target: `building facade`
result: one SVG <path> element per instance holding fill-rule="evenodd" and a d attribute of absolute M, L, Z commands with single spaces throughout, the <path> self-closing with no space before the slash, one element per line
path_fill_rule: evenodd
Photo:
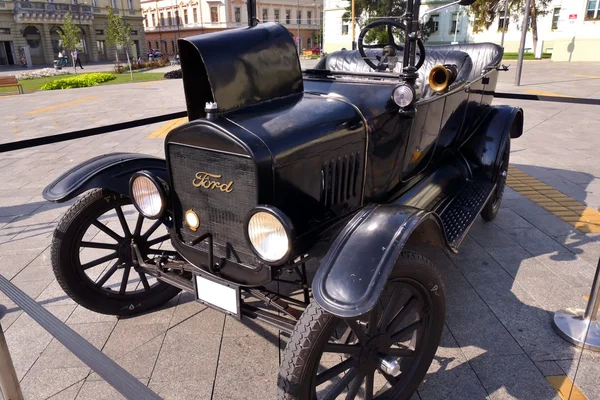
<path fill-rule="evenodd" d="M 63 23 L 66 14 L 70 13 L 74 23 L 80 27 L 82 33 L 78 51 L 83 62 L 111 60 L 115 58 L 115 48 L 109 48 L 106 44 L 107 16 L 109 4 L 131 25 L 133 46 L 129 54 L 135 57 L 146 52 L 140 0 L 89 0 L 83 1 L 65 0 L 32 1 L 10 0 L 0 0 L 0 65 L 8 65 L 19 64 L 23 48 L 28 47 L 32 63 L 36 65 L 52 64 L 62 47 L 58 33 Z"/>
<path fill-rule="evenodd" d="M 248 26 L 248 17 L 246 1 L 240 0 L 142 0 L 141 4 L 144 21 L 147 48 L 151 48 L 172 57 L 178 53 L 177 44 L 177 38 L 192 36 L 223 30 Z M 318 2 L 312 2 L 292 0 L 258 0 L 257 5 L 257 16 L 260 22 L 278 22 L 285 26 L 296 40 L 300 42 L 300 49 L 310 49 L 320 45 L 320 33 L 322 5 Z"/>

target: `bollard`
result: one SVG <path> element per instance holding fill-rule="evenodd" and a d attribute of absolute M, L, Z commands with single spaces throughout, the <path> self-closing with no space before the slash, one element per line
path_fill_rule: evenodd
<path fill-rule="evenodd" d="M 3 331 L 0 324 L 0 390 L 5 400 L 23 400 L 23 396 L 21 391 L 19 382 L 10 355 Z M 0 321 L 6 312 L 6 307 L 0 304 Z"/>
<path fill-rule="evenodd" d="M 569 309 L 555 313 L 553 321 L 553 325 L 558 334 L 568 341 L 583 348 L 595 351 L 600 351 L 600 322 L 598 319 L 598 309 L 600 306 L 600 260 L 599 260 L 587 306 L 585 310 Z"/>

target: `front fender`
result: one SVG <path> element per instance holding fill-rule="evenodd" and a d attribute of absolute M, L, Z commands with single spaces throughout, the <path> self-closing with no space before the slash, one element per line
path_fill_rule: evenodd
<path fill-rule="evenodd" d="M 141 154 L 129 153 L 111 153 L 92 158 L 70 169 L 57 178 L 44 189 L 42 195 L 46 200 L 54 202 L 65 202 L 90 189 L 97 188 L 109 189 L 117 193 L 129 196 L 129 181 L 134 172 L 141 170 L 149 170 L 167 182 L 169 182 L 166 163 L 164 159 Z"/>
<path fill-rule="evenodd" d="M 368 206 L 357 213 L 336 238 L 317 271 L 312 286 L 314 299 L 324 310 L 341 317 L 355 317 L 365 313 L 374 307 L 403 248 L 413 232 L 426 222 L 432 223 L 427 227 L 440 239 L 443 235 L 440 221 L 434 213 L 403 205 L 388 204 Z"/>

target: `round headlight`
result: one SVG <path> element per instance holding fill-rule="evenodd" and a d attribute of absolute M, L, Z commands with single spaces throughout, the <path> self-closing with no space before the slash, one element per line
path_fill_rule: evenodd
<path fill-rule="evenodd" d="M 151 219 L 155 219 L 161 216 L 165 209 L 166 205 L 166 197 L 164 193 L 164 190 L 157 177 L 146 171 L 139 171 L 131 178 L 130 185 L 130 193 L 134 205 L 139 212 L 146 217 Z"/>
<path fill-rule="evenodd" d="M 416 95 L 415 91 L 413 87 L 407 84 L 401 84 L 394 88 L 392 95 L 393 100 L 399 107 L 404 108 L 412 105 L 415 99 Z"/>
<path fill-rule="evenodd" d="M 266 261 L 275 263 L 283 260 L 288 256 L 291 251 L 291 222 L 278 210 L 263 208 L 254 211 L 248 220 L 247 227 L 247 236 L 249 241 L 257 255 Z"/>

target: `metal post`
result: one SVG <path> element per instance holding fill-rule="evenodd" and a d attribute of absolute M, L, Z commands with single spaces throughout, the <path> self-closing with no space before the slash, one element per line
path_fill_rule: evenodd
<path fill-rule="evenodd" d="M 503 29 L 501 39 L 501 47 L 504 48 L 504 40 L 505 34 L 507 27 L 507 21 L 506 23 L 507 18 L 508 6 L 508 1 L 510 0 L 506 0 L 504 14 L 503 25 Z"/>
<path fill-rule="evenodd" d="M 599 260 L 594 279 L 586 310 L 568 309 L 555 313 L 553 321 L 553 325 L 558 334 L 568 341 L 578 346 L 595 351 L 600 351 L 600 321 L 597 320 L 598 312 L 600 305 L 600 260 Z"/>
<path fill-rule="evenodd" d="M 526 0 L 526 3 L 521 37 L 519 53 L 515 81 L 515 85 L 520 86 L 522 67 L 524 54 L 524 50 L 526 39 L 529 17 L 530 6 L 531 0 Z"/>
<path fill-rule="evenodd" d="M 455 27 L 454 38 L 453 44 L 456 44 L 457 42 L 457 32 L 459 28 L 460 20 L 460 18 L 462 10 L 459 4 L 457 14 L 457 22 Z"/>
<path fill-rule="evenodd" d="M 356 50 L 355 33 L 355 0 L 351 0 L 351 20 L 352 28 L 351 26 L 352 40 L 352 50 Z"/>
<path fill-rule="evenodd" d="M 4 398 L 10 400 L 23 400 L 23 396 L 20 387 L 18 378 L 15 371 L 2 328 L 0 325 L 0 390 Z M 6 312 L 6 308 L 0 304 L 0 321 Z"/>

